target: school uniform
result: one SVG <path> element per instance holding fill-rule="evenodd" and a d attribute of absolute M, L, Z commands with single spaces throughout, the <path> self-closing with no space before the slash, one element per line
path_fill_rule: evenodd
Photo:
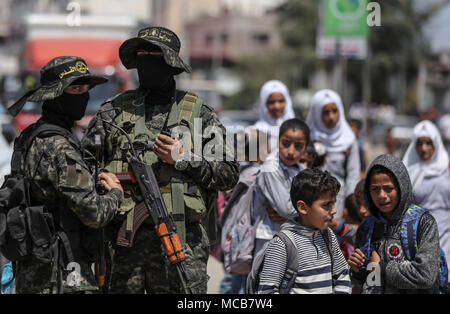
<path fill-rule="evenodd" d="M 299 163 L 292 166 L 286 166 L 278 157 L 278 166 L 270 171 L 262 171 L 256 179 L 256 185 L 253 196 L 252 205 L 252 218 L 256 225 L 255 238 L 256 238 L 254 256 L 260 251 L 265 242 L 271 240 L 276 233 L 280 230 L 280 224 L 272 220 L 269 216 L 267 209 L 272 208 L 282 217 L 287 219 L 295 217 L 299 214 L 292 204 L 290 197 L 290 191 L 292 180 L 297 173 L 304 169 L 303 165 Z M 267 170 L 267 164 L 275 162 L 271 159 L 268 159 L 262 168 Z M 278 156 L 278 151 L 276 153 L 271 156 Z"/>
<path fill-rule="evenodd" d="M 345 118 L 345 114 L 341 98 L 336 92 L 328 89 L 318 91 L 313 97 L 310 110 L 308 114 L 306 122 L 310 128 L 311 132 L 311 139 L 322 142 L 326 148 L 327 152 L 323 169 L 328 171 L 335 177 L 336 177 L 341 185 L 341 188 L 337 196 L 336 205 L 337 212 L 336 217 L 340 217 L 343 209 L 346 196 L 354 192 L 354 188 L 360 179 L 361 173 L 361 167 L 358 144 L 358 140 Z M 339 119 L 336 125 L 333 129 L 328 129 L 324 124 L 322 120 L 322 111 L 323 107 L 331 103 L 335 103 L 339 112 Z"/>
<path fill-rule="evenodd" d="M 416 204 L 428 210 L 433 216 L 437 222 L 441 249 L 445 252 L 448 262 L 450 254 L 450 186 L 449 157 L 444 145 L 438 129 L 431 121 L 422 121 L 415 126 L 413 133 L 413 138 L 404 156 L 403 161 L 408 170 L 413 187 L 413 191 Z M 432 140 L 435 150 L 432 157 L 429 161 L 423 162 L 418 155 L 415 147 L 418 137 L 428 137 Z"/>

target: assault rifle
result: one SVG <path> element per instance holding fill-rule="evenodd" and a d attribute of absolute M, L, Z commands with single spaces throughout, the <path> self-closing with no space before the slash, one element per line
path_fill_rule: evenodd
<path fill-rule="evenodd" d="M 143 203 L 148 214 L 150 214 L 155 225 L 155 230 L 163 245 L 166 256 L 171 264 L 175 266 L 184 290 L 186 294 L 190 294 L 185 283 L 189 281 L 189 276 L 186 269 L 185 262 L 185 254 L 175 225 L 172 218 L 168 212 L 161 194 L 158 183 L 155 177 L 152 167 L 141 160 L 135 150 L 132 142 L 125 130 L 110 122 L 103 119 L 101 120 L 117 129 L 125 135 L 130 145 L 131 149 L 130 165 L 132 169 L 132 173 L 120 173 L 116 174 L 119 179 L 124 179 L 127 175 L 132 183 L 137 182 L 143 198 Z M 139 220 L 143 221 L 149 215 L 139 215 Z M 148 149 L 153 149 L 153 143 L 149 143 Z M 143 208 L 138 205 L 135 209 Z M 121 236 L 119 231 L 119 238 Z"/>

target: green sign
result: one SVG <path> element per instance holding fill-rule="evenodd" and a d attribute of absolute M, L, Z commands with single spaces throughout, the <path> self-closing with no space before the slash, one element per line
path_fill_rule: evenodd
<path fill-rule="evenodd" d="M 367 37 L 368 32 L 367 17 L 368 12 L 366 8 L 367 6 L 367 0 L 324 0 L 325 7 L 324 22 L 325 25 L 324 30 L 324 35 L 336 37 Z"/>

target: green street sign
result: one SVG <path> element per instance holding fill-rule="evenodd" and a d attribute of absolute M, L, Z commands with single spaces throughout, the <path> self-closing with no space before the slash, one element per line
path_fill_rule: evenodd
<path fill-rule="evenodd" d="M 367 9 L 367 0 L 324 0 L 324 33 L 326 36 L 341 37 L 367 37 L 368 33 L 367 16 L 368 12 Z"/>

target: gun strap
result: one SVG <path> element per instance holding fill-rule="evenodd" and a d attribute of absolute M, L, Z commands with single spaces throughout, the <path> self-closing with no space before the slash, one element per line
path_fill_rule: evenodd
<path fill-rule="evenodd" d="M 134 231 L 133 229 L 134 217 L 134 213 L 135 209 L 133 207 L 132 211 L 131 209 L 127 215 L 126 222 L 126 236 L 128 240 L 131 240 L 131 235 Z"/>
<path fill-rule="evenodd" d="M 116 242 L 117 245 L 127 247 L 132 247 L 134 237 L 136 232 L 143 222 L 150 216 L 144 202 L 142 202 L 137 205 L 127 214 L 127 219 L 123 221 L 121 228 L 119 230 Z"/>

